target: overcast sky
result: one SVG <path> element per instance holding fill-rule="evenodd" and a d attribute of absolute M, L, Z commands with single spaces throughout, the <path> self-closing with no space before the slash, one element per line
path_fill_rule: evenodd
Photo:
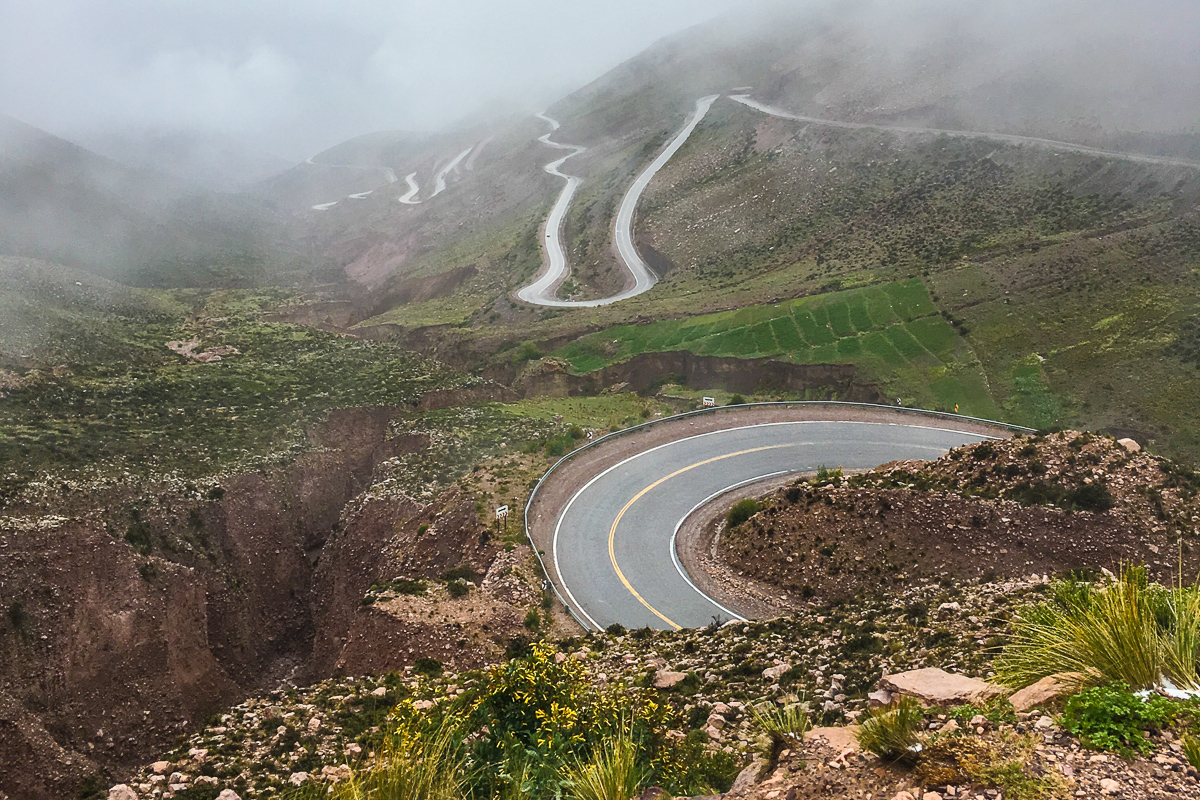
<path fill-rule="evenodd" d="M 548 104 L 664 36 L 735 6 L 738 0 L 0 0 L 0 111 L 61 135 L 126 126 L 193 127 L 241 134 L 289 158 L 299 158 L 354 135 L 377 129 L 431 129 L 498 103 Z"/>

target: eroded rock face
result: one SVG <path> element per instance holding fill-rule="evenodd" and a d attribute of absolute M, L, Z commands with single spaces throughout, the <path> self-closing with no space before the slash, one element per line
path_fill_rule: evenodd
<path fill-rule="evenodd" d="M 878 688 L 896 695 L 912 697 L 927 706 L 949 707 L 966 704 L 981 704 L 1007 693 L 1003 687 L 962 675 L 949 673 L 939 668 L 926 668 L 886 676 L 879 681 Z"/>

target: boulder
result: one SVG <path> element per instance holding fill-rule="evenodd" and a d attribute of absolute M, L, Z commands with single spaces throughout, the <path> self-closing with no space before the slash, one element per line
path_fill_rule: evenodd
<path fill-rule="evenodd" d="M 108 796 L 108 800 L 138 800 L 136 793 L 126 784 L 117 784 L 109 789 Z"/>
<path fill-rule="evenodd" d="M 757 757 L 738 774 L 726 796 L 734 796 L 745 795 L 758 781 L 759 777 L 768 765 L 763 759 Z"/>
<path fill-rule="evenodd" d="M 1049 676 L 1017 691 L 1009 697 L 1009 701 L 1017 712 L 1023 712 L 1039 706 L 1043 706 L 1058 698 L 1071 694 L 1077 689 L 1080 683 L 1080 676 L 1069 673 L 1062 673 L 1057 675 Z"/>
<path fill-rule="evenodd" d="M 157 761 L 151 764 L 151 768 L 152 772 L 158 775 L 164 775 L 171 767 L 171 762 L 167 761 Z"/>
<path fill-rule="evenodd" d="M 218 795 L 217 800 L 241 800 L 240 796 L 232 789 L 225 789 Z"/>
<path fill-rule="evenodd" d="M 906 791 L 899 791 L 891 800 L 915 800 L 914 796 L 910 792 Z"/>
<path fill-rule="evenodd" d="M 309 778 L 309 773 L 303 771 L 292 773 L 289 777 L 289 783 L 295 786 L 299 786 L 306 782 Z"/>
<path fill-rule="evenodd" d="M 791 665 L 786 663 L 783 663 L 764 669 L 762 673 L 763 679 L 772 682 L 777 682 L 785 673 L 791 669 Z"/>
<path fill-rule="evenodd" d="M 1129 452 L 1133 453 L 1140 452 L 1142 448 L 1138 442 L 1131 438 L 1123 438 L 1118 440 L 1118 444 L 1124 448 Z"/>
<path fill-rule="evenodd" d="M 1102 793 L 1106 795 L 1116 795 L 1121 793 L 1121 784 L 1115 780 L 1108 778 L 1100 780 L 1100 788 Z"/>
<path fill-rule="evenodd" d="M 686 673 L 661 670 L 658 670 L 653 680 L 653 686 L 658 689 L 668 689 L 673 687 L 680 683 L 687 677 Z"/>
<path fill-rule="evenodd" d="M 928 706 L 950 707 L 966 704 L 981 704 L 1005 694 L 1005 689 L 993 684 L 958 674 L 949 673 L 938 668 L 925 668 L 886 676 L 880 680 L 876 688 L 880 690 L 911 697 Z"/>
<path fill-rule="evenodd" d="M 868 693 L 869 707 L 873 709 L 889 705 L 892 701 L 893 697 L 893 693 L 885 690 L 878 690 L 873 692 Z"/>
<path fill-rule="evenodd" d="M 387 688 L 384 686 L 379 686 L 370 693 L 372 697 L 384 697 L 387 693 Z"/>

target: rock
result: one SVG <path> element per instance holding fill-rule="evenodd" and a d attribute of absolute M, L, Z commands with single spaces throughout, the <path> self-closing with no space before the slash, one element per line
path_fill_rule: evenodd
<path fill-rule="evenodd" d="M 733 796 L 742 795 L 749 791 L 757 781 L 760 774 L 767 765 L 765 761 L 756 757 L 753 761 L 738 774 L 726 796 Z"/>
<path fill-rule="evenodd" d="M 370 694 L 374 697 L 384 697 L 387 693 L 387 687 L 381 686 L 373 690 Z"/>
<path fill-rule="evenodd" d="M 922 795 L 922 800 L 943 800 L 942 795 L 936 792 L 927 792 Z"/>
<path fill-rule="evenodd" d="M 152 772 L 158 775 L 163 775 L 170 769 L 171 763 L 167 761 L 155 761 L 150 767 Z"/>
<path fill-rule="evenodd" d="M 666 689 L 674 687 L 681 682 L 687 677 L 686 673 L 661 670 L 657 671 L 653 680 L 653 687 L 659 689 Z"/>
<path fill-rule="evenodd" d="M 353 775 L 349 765 L 343 764 L 336 766 L 326 765 L 322 767 L 321 774 L 321 778 L 337 782 L 347 780 Z"/>
<path fill-rule="evenodd" d="M 1129 452 L 1133 453 L 1140 452 L 1142 448 L 1138 442 L 1131 438 L 1122 438 L 1116 442 Z"/>
<path fill-rule="evenodd" d="M 907 791 L 900 791 L 890 800 L 915 800 L 913 795 Z"/>
<path fill-rule="evenodd" d="M 1034 727 L 1037 730 L 1045 730 L 1055 726 L 1052 718 L 1048 716 L 1041 717 L 1035 722 Z"/>
<path fill-rule="evenodd" d="M 108 800 L 138 800 L 136 793 L 126 784 L 117 784 L 109 789 L 108 796 Z"/>
<path fill-rule="evenodd" d="M 860 749 L 857 738 L 858 726 L 851 726 L 839 727 L 821 727 L 813 728 L 803 734 L 803 738 L 806 743 L 818 739 L 824 740 L 830 748 L 842 752 L 858 752 Z"/>
<path fill-rule="evenodd" d="M 413 707 L 415 710 L 422 711 L 428 710 L 433 707 L 434 704 L 433 701 L 427 700 L 420 700 L 413 703 Z"/>
<path fill-rule="evenodd" d="M 711 709 L 712 713 L 718 714 L 723 716 L 729 713 L 732 707 L 722 702 L 716 702 Z"/>
<path fill-rule="evenodd" d="M 217 800 L 241 800 L 240 796 L 234 791 L 230 789 L 225 789 L 218 795 Z"/>
<path fill-rule="evenodd" d="M 1110 778 L 1105 778 L 1100 781 L 1101 792 L 1106 795 L 1118 795 L 1121 791 L 1121 785 L 1116 781 Z"/>
<path fill-rule="evenodd" d="M 322 724 L 320 718 L 315 716 L 308 721 L 307 729 L 310 735 L 314 734 L 320 730 Z"/>
<path fill-rule="evenodd" d="M 961 728 L 960 727 L 957 721 L 951 718 L 940 730 L 944 733 L 949 733 L 957 731 Z"/>
<path fill-rule="evenodd" d="M 1017 712 L 1024 712 L 1036 707 L 1044 705 L 1060 697 L 1073 693 L 1079 686 L 1079 676 L 1068 673 L 1063 673 L 1044 678 L 1031 685 L 1017 691 L 1009 697 L 1009 701 Z"/>
<path fill-rule="evenodd" d="M 300 786 L 309 779 L 309 773 L 303 771 L 292 773 L 289 777 L 289 783 L 296 786 Z"/>
<path fill-rule="evenodd" d="M 765 681 L 776 682 L 788 671 L 792 668 L 790 664 L 782 663 L 763 670 L 762 675 Z"/>
<path fill-rule="evenodd" d="M 892 702 L 893 696 L 892 692 L 881 690 L 868 693 L 869 704 L 870 708 L 878 708 L 889 705 Z"/>
<path fill-rule="evenodd" d="M 877 688 L 882 690 L 915 698 L 927 706 L 949 707 L 967 704 L 982 704 L 1006 693 L 1005 689 L 990 683 L 947 672 L 938 668 L 926 668 L 886 676 L 879 681 Z"/>
<path fill-rule="evenodd" d="M 719 730 L 723 729 L 726 724 L 725 718 L 719 714 L 713 712 L 708 718 L 705 725 Z"/>

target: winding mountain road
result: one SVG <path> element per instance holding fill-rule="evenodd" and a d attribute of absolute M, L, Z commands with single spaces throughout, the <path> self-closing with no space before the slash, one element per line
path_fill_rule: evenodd
<path fill-rule="evenodd" d="M 529 504 L 529 532 L 544 556 L 547 571 L 577 618 L 596 631 L 616 622 L 629 628 L 677 629 L 703 626 L 716 619 L 741 618 L 699 590 L 685 571 L 675 549 L 675 536 L 683 521 L 712 498 L 733 487 L 791 472 L 815 471 L 821 464 L 862 471 L 896 459 L 934 459 L 956 446 L 1005 435 L 1005 430 L 965 418 L 904 416 L 892 409 L 875 412 L 876 422 L 855 407 L 841 419 L 796 419 L 806 412 L 791 410 L 776 412 L 752 407 L 727 413 L 719 428 L 695 433 L 714 423 L 712 419 L 668 421 L 675 427 L 664 443 L 654 444 L 646 432 L 641 443 L 617 437 L 596 447 L 619 451 L 612 459 L 596 453 L 564 468 L 565 475 L 549 475 Z"/>
<path fill-rule="evenodd" d="M 1063 151 L 1080 153 L 1127 160 L 1136 162 L 1200 168 L 1200 163 L 1183 159 L 1134 153 L 1106 150 L 1076 143 L 1041 138 L 999 133 L 928 128 L 893 126 L 869 123 L 856 123 L 810 117 L 796 114 L 756 101 L 746 94 L 731 94 L 728 99 L 767 115 L 795 121 L 846 129 L 872 129 L 902 133 L 939 134 L 957 137 L 986 139 L 1021 145 L 1031 145 Z"/>
<path fill-rule="evenodd" d="M 685 143 L 720 95 L 711 95 L 698 100 L 694 111 L 683 128 L 661 153 L 634 181 L 624 195 L 616 216 L 614 238 L 618 255 L 632 279 L 632 285 L 617 294 L 605 298 L 578 301 L 560 300 L 555 296 L 557 288 L 569 275 L 569 267 L 561 239 L 562 224 L 575 193 L 583 179 L 560 172 L 559 168 L 570 158 L 586 151 L 585 147 L 554 142 L 549 138 L 560 126 L 557 121 L 543 114 L 536 115 L 551 125 L 551 132 L 540 137 L 539 141 L 554 148 L 573 150 L 569 154 L 547 165 L 542 169 L 551 174 L 567 181 L 547 220 L 543 237 L 546 251 L 546 264 L 535 280 L 517 292 L 517 298 L 534 305 L 563 308 L 581 308 L 608 305 L 642 294 L 654 286 L 659 279 L 640 256 L 634 243 L 633 222 L 638 202 L 652 179 Z"/>

